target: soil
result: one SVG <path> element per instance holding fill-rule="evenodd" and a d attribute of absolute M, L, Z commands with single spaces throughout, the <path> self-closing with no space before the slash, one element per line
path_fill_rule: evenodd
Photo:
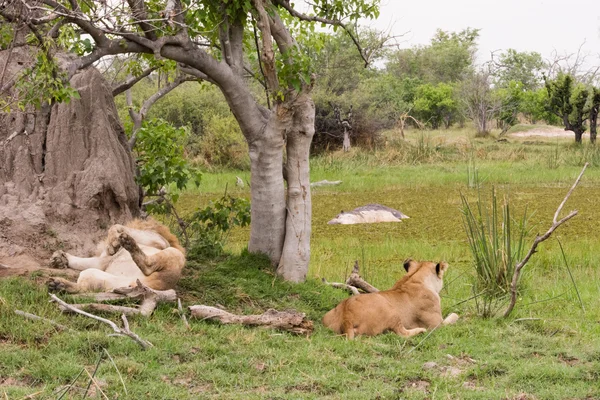
<path fill-rule="evenodd" d="M 0 113 L 0 276 L 27 274 L 36 270 L 47 271 L 48 260 L 54 251 L 61 249 L 82 256 L 89 256 L 95 253 L 97 240 L 104 235 L 108 226 L 128 221 L 139 214 L 139 194 L 135 179 L 135 167 L 123 128 L 119 122 L 111 88 L 98 71 L 90 66 L 71 77 L 70 86 L 79 92 L 79 99 L 74 98 L 68 103 L 46 105 L 38 109 L 28 106 L 25 113 L 15 108 L 9 113 Z M 34 62 L 37 49 L 24 45 L 0 52 L 0 64 L 5 66 L 5 81 L 18 81 L 23 70 Z M 57 55 L 58 63 L 64 67 L 70 62 L 68 56 Z M 12 86 L 9 98 L 18 94 Z"/>
<path fill-rule="evenodd" d="M 515 132 L 510 134 L 509 136 L 516 137 L 531 137 L 535 136 L 549 138 L 574 138 L 574 133 L 570 131 L 566 131 L 563 129 L 556 127 L 550 127 L 542 127 L 520 132 Z"/>

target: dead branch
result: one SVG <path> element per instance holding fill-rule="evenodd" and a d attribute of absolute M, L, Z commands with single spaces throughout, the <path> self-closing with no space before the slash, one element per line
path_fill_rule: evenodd
<path fill-rule="evenodd" d="M 578 214 L 577 210 L 571 212 L 562 219 L 558 220 L 559 215 L 566 202 L 580 181 L 589 163 L 586 163 L 578 177 L 555 212 L 552 225 L 545 234 L 541 236 L 538 234 L 525 258 L 516 265 L 512 280 L 510 289 L 511 295 L 510 303 L 503 316 L 508 317 L 512 311 L 516 303 L 517 297 L 517 286 L 521 271 L 531 257 L 536 251 L 538 245 L 550 237 L 553 232 L 561 225 Z"/>
<path fill-rule="evenodd" d="M 130 307 L 114 305 L 98 303 L 83 303 L 81 304 L 70 304 L 68 308 L 59 304 L 59 309 L 64 313 L 75 313 L 74 309 L 82 310 L 90 313 L 95 312 L 102 312 L 124 314 L 128 316 L 142 314 L 139 308 Z"/>
<path fill-rule="evenodd" d="M 19 310 L 15 310 L 15 314 L 19 315 L 31 320 L 47 322 L 61 330 L 72 330 L 72 329 L 68 327 L 58 323 L 52 320 L 29 313 Z"/>
<path fill-rule="evenodd" d="M 346 290 L 350 291 L 353 295 L 357 295 L 360 294 L 359 290 L 355 287 L 344 283 L 330 282 L 329 282 L 324 278 L 322 278 L 322 282 L 327 285 L 331 286 L 335 288 Z"/>
<path fill-rule="evenodd" d="M 346 284 L 355 287 L 364 291 L 368 293 L 379 292 L 379 290 L 367 282 L 360 276 L 359 271 L 359 266 L 358 261 L 355 261 L 354 267 L 352 272 L 346 281 Z"/>
<path fill-rule="evenodd" d="M 313 330 L 313 322 L 306 319 L 305 313 L 300 313 L 292 310 L 282 312 L 272 309 L 267 310 L 265 313 L 258 315 L 236 315 L 220 309 L 204 305 L 195 305 L 188 307 L 192 318 L 209 319 L 216 320 L 224 324 L 238 324 L 254 326 L 260 326 L 282 330 L 298 334 L 309 335 Z"/>
<path fill-rule="evenodd" d="M 91 298 L 100 302 L 105 301 L 122 300 L 126 299 L 140 301 L 142 302 L 138 308 L 95 303 L 77 304 L 71 304 L 70 307 L 90 312 L 109 312 L 130 315 L 135 315 L 139 314 L 146 317 L 151 315 L 158 304 L 162 302 L 173 302 L 177 301 L 177 295 L 176 291 L 172 289 L 163 291 L 155 290 L 142 284 L 140 280 L 137 280 L 137 287 L 126 287 L 114 289 L 113 292 L 103 293 L 88 293 L 78 294 L 77 297 Z M 62 312 L 73 312 L 72 310 L 59 306 Z"/>
<path fill-rule="evenodd" d="M 123 325 L 124 323 L 124 328 L 120 328 L 113 322 L 107 319 L 100 317 L 79 309 L 73 307 L 59 298 L 55 295 L 51 293 L 51 301 L 55 302 L 60 305 L 74 312 L 88 317 L 107 324 L 112 328 L 115 333 L 116 334 L 108 336 L 126 336 L 130 338 L 140 345 L 145 351 L 148 348 L 154 346 L 149 342 L 142 339 L 136 334 L 129 329 L 129 325 L 125 314 L 122 315 Z"/>

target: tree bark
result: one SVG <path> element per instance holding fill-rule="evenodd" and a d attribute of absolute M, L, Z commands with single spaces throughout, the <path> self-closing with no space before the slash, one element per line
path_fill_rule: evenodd
<path fill-rule="evenodd" d="M 597 135 L 597 121 L 598 115 L 600 111 L 600 89 L 594 89 L 592 97 L 592 105 L 590 109 L 589 122 L 590 120 L 590 142 L 595 144 Z"/>
<path fill-rule="evenodd" d="M 277 265 L 281 257 L 284 240 L 286 219 L 286 204 L 282 171 L 283 159 L 284 135 L 289 112 L 279 105 L 274 108 L 272 115 L 259 137 L 247 136 L 251 166 L 251 228 L 248 248 L 250 252 L 255 252 L 267 254 L 273 264 Z"/>
<path fill-rule="evenodd" d="M 282 255 L 276 272 L 285 279 L 294 282 L 303 282 L 307 275 L 310 257 L 311 218 L 312 208 L 310 185 L 309 162 L 310 145 L 314 134 L 315 106 L 309 94 L 303 92 L 294 103 L 294 111 L 293 124 L 287 135 L 287 159 L 285 167 L 287 183 L 287 215 L 285 227 L 285 240 Z"/>
<path fill-rule="evenodd" d="M 259 326 L 287 331 L 293 333 L 306 335 L 310 335 L 313 330 L 313 322 L 306 319 L 305 313 L 300 313 L 293 310 L 281 312 L 273 309 L 268 309 L 265 313 L 258 315 L 238 315 L 230 313 L 221 309 L 204 305 L 196 305 L 188 307 L 191 312 L 191 318 L 207 319 L 216 320 L 223 324 L 241 324 L 251 326 Z"/>

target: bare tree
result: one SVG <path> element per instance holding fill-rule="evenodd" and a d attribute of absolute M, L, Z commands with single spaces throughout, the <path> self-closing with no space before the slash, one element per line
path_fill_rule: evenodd
<path fill-rule="evenodd" d="M 462 103 L 465 116 L 472 119 L 476 127 L 478 136 L 486 136 L 489 132 L 489 127 L 488 123 L 492 120 L 501 108 L 501 102 L 493 96 L 492 91 L 490 73 L 482 70 L 473 74 L 467 79 L 463 83 L 460 90 L 460 100 Z"/>

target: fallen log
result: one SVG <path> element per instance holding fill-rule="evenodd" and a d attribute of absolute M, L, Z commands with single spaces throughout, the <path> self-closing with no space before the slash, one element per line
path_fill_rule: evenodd
<path fill-rule="evenodd" d="M 300 313 L 292 310 L 283 312 L 272 309 L 267 310 L 265 313 L 258 315 L 239 315 L 233 314 L 215 307 L 203 305 L 196 305 L 188 307 L 191 313 L 191 318 L 216 320 L 224 324 L 239 324 L 253 326 L 259 326 L 282 330 L 297 334 L 309 335 L 314 329 L 313 322 L 306 319 L 305 313 Z"/>

